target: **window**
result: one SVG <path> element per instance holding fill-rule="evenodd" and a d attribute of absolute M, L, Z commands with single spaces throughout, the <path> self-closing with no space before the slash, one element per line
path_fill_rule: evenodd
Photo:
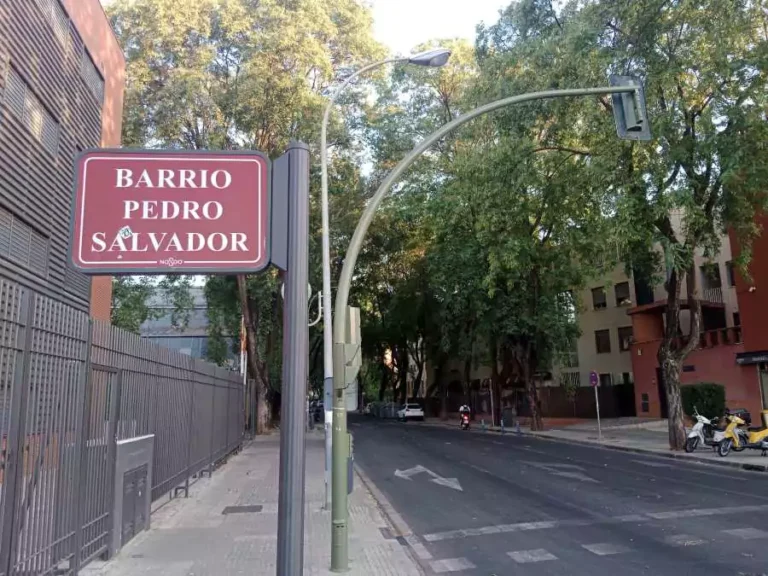
<path fill-rule="evenodd" d="M 649 412 L 649 395 L 646 393 L 642 393 L 641 396 L 641 411 L 644 412 Z"/>
<path fill-rule="evenodd" d="M 740 317 L 740 313 L 738 312 L 734 312 L 733 315 L 733 324 L 736 328 L 737 327 L 741 326 Z"/>
<path fill-rule="evenodd" d="M 599 330 L 595 332 L 596 351 L 598 354 L 609 353 L 611 352 L 610 334 L 610 330 Z"/>
<path fill-rule="evenodd" d="M 603 309 L 607 307 L 607 303 L 606 294 L 604 287 L 600 287 L 592 289 L 592 295 L 593 307 L 595 310 L 599 309 Z"/>
<path fill-rule="evenodd" d="M 629 327 L 618 327 L 619 346 L 619 350 L 623 352 L 630 351 L 633 337 L 633 329 L 630 325 Z"/>
<path fill-rule="evenodd" d="M 634 384 L 633 379 L 633 374 L 630 372 L 624 372 L 626 373 L 622 373 L 622 383 L 626 385 Z"/>
<path fill-rule="evenodd" d="M 57 154 L 60 130 L 59 125 L 34 94 L 23 79 L 12 66 L 9 71 L 7 82 L 7 88 L 4 101 L 9 108 L 51 155 Z"/>
<path fill-rule="evenodd" d="M 42 276 L 47 276 L 48 264 L 48 239 L 38 233 L 5 209 L 0 208 L 0 255 Z"/>
<path fill-rule="evenodd" d="M 701 265 L 702 281 L 704 289 L 717 288 L 721 288 L 722 285 L 719 266 L 715 263 Z"/>
<path fill-rule="evenodd" d="M 732 261 L 728 261 L 725 263 L 728 286 L 733 287 L 736 285 L 735 276 L 735 270 L 734 265 Z"/>
<path fill-rule="evenodd" d="M 37 0 L 37 3 L 43 13 L 46 20 L 52 28 L 57 39 L 66 47 L 69 36 L 69 19 L 65 11 L 58 0 Z"/>
<path fill-rule="evenodd" d="M 600 374 L 599 378 L 600 382 L 600 387 L 607 387 L 612 386 L 613 382 L 613 379 L 611 374 L 609 373 L 605 373 L 607 374 Z"/>
<path fill-rule="evenodd" d="M 622 282 L 615 285 L 616 306 L 626 306 L 631 304 L 629 282 Z"/>
<path fill-rule="evenodd" d="M 81 75 L 90 90 L 98 102 L 101 107 L 104 97 L 104 79 L 90 56 L 86 50 L 83 50 L 81 62 Z"/>

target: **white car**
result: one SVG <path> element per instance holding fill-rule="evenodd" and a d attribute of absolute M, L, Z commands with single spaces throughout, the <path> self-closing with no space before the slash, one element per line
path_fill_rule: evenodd
<path fill-rule="evenodd" d="M 419 404 L 406 404 L 397 412 L 397 416 L 399 420 L 404 421 L 411 419 L 424 420 L 424 414 L 423 410 Z"/>

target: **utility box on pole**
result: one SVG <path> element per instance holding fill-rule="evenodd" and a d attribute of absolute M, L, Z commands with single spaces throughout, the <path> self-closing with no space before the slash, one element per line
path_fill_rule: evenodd
<path fill-rule="evenodd" d="M 361 332 L 360 309 L 357 307 L 347 307 L 347 318 L 345 354 L 345 385 L 346 383 L 345 396 L 346 408 L 348 412 L 358 410 L 358 376 L 362 363 L 361 340 Z"/>

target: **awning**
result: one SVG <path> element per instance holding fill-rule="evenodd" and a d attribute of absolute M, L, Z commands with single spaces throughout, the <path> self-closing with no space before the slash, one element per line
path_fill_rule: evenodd
<path fill-rule="evenodd" d="M 762 363 L 768 363 L 768 349 L 763 351 L 750 352 L 738 353 L 736 356 L 736 360 L 737 364 L 742 365 L 748 365 Z"/>

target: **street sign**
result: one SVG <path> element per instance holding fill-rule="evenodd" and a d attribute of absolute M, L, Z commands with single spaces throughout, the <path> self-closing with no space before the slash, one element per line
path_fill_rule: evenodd
<path fill-rule="evenodd" d="M 592 387 L 598 387 L 599 385 L 599 377 L 597 372 L 595 371 L 591 371 L 590 374 L 590 383 Z"/>
<path fill-rule="evenodd" d="M 132 151 L 99 149 L 85 152 L 76 161 L 71 251 L 73 265 L 85 274 L 194 274 L 253 273 L 266 267 L 270 260 L 270 167 L 268 159 L 259 152 Z"/>
<path fill-rule="evenodd" d="M 638 77 L 629 76 L 611 75 L 609 79 L 611 86 L 623 87 L 628 86 L 637 88 L 634 92 L 613 93 L 611 96 L 617 134 L 620 139 L 630 140 L 647 141 L 652 139 L 646 101 L 642 82 Z"/>

